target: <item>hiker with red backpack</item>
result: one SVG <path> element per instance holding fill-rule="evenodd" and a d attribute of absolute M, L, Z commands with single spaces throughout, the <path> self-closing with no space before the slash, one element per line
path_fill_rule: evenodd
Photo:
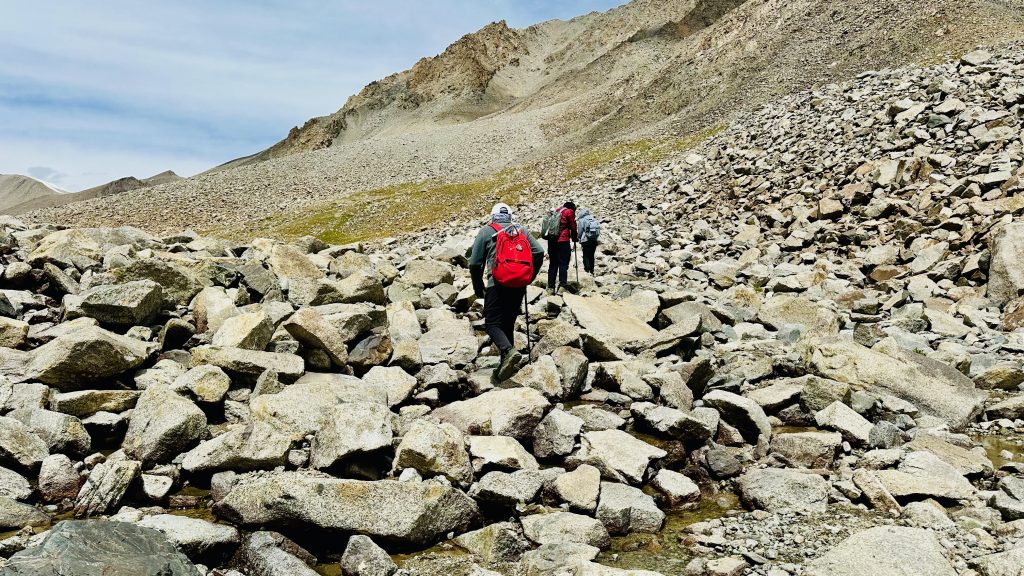
<path fill-rule="evenodd" d="M 493 376 L 494 381 L 500 383 L 512 377 L 524 358 L 514 347 L 514 334 L 515 324 L 520 312 L 520 305 L 526 301 L 526 288 L 535 278 L 543 262 L 544 250 L 526 229 L 512 221 L 512 210 L 507 204 L 499 203 L 494 206 L 491 212 L 491 222 L 479 231 L 473 245 L 469 263 L 474 290 L 477 296 L 484 298 L 485 331 L 500 352 L 501 361 Z"/>
<path fill-rule="evenodd" d="M 567 201 L 561 206 L 547 215 L 544 220 L 542 227 L 542 234 L 548 243 L 549 261 L 547 287 L 548 293 L 557 293 L 558 288 L 566 288 L 568 281 L 568 271 L 573 255 L 573 243 L 578 242 L 578 236 L 575 211 L 577 206 L 571 201 Z"/>

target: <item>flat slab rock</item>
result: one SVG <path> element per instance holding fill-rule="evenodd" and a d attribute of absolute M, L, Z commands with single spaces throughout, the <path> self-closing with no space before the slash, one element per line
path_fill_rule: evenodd
<path fill-rule="evenodd" d="M 810 563 L 805 574 L 809 576 L 956 576 L 957 572 L 949 562 L 942 547 L 933 532 L 922 529 L 889 526 L 872 528 L 852 535 L 830 551 Z"/>
<path fill-rule="evenodd" d="M 241 478 L 221 501 L 216 503 L 214 510 L 219 516 L 240 525 L 256 527 L 304 524 L 339 533 L 360 533 L 386 541 L 420 545 L 431 544 L 443 539 L 450 532 L 461 533 L 478 521 L 479 513 L 475 502 L 459 490 L 434 482 L 362 481 L 340 479 L 297 472 L 255 473 Z"/>
<path fill-rule="evenodd" d="M 198 570 L 164 535 L 156 530 L 127 523 L 103 521 L 65 521 L 54 527 L 38 546 L 23 551 L 13 555 L 1 572 L 6 576 L 122 576 L 158 575 L 163 576 L 199 576 Z"/>

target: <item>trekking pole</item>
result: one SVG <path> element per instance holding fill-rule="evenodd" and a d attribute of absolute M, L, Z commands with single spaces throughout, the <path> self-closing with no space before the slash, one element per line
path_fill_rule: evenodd
<path fill-rule="evenodd" d="M 577 284 L 579 284 L 579 270 L 578 243 L 574 242 L 573 246 L 574 256 L 575 265 L 576 279 Z"/>
<path fill-rule="evenodd" d="M 528 357 L 531 359 L 528 361 L 532 361 L 532 343 L 530 331 L 529 315 L 528 304 L 528 296 L 524 290 L 524 307 L 526 327 L 526 334 L 528 346 Z"/>

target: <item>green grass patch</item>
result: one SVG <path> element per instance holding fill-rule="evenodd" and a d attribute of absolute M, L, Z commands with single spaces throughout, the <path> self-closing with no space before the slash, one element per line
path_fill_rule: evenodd
<path fill-rule="evenodd" d="M 355 193 L 344 198 L 321 205 L 297 210 L 268 218 L 246 230 L 244 236 L 266 236 L 287 240 L 312 235 L 329 244 L 343 244 L 393 236 L 416 231 L 484 212 L 495 202 L 501 201 L 514 205 L 520 202 L 529 182 L 514 170 L 508 170 L 488 178 L 461 183 L 447 183 L 432 181 L 401 184 L 379 189 Z"/>

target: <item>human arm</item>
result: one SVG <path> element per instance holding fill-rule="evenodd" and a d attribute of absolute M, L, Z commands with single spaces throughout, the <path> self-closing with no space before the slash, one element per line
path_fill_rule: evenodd
<path fill-rule="evenodd" d="M 483 277 L 486 264 L 488 233 L 486 228 L 478 232 L 473 244 L 469 262 L 469 266 L 470 274 L 474 291 L 477 297 L 483 297 L 485 292 L 485 285 Z"/>
<path fill-rule="evenodd" d="M 579 238 L 577 225 L 575 211 L 567 208 L 563 211 L 562 220 L 563 227 L 569 230 L 569 237 L 572 242 L 578 242 Z"/>
<path fill-rule="evenodd" d="M 531 282 L 537 277 L 543 264 L 545 250 L 527 229 L 523 228 L 531 247 L 533 266 L 533 278 L 531 278 Z"/>

